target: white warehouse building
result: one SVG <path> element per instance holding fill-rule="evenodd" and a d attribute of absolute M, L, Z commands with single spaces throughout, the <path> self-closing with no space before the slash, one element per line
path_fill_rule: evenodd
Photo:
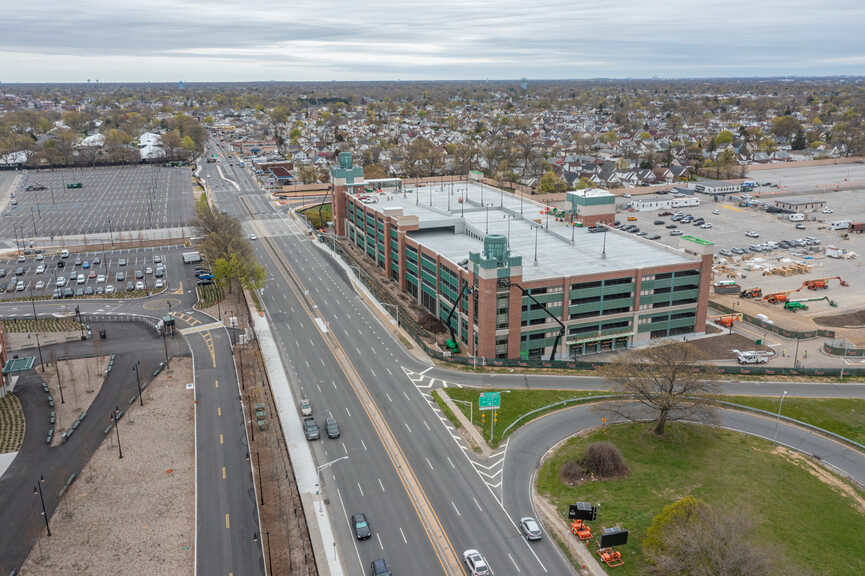
<path fill-rule="evenodd" d="M 674 209 L 686 207 L 695 207 L 700 205 L 700 199 L 695 197 L 674 197 L 670 198 L 658 196 L 653 196 L 649 197 L 632 199 L 630 205 L 636 211 L 648 211 Z"/>

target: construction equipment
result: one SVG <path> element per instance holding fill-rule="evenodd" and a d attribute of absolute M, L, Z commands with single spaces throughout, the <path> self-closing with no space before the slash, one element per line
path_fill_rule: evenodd
<path fill-rule="evenodd" d="M 727 314 L 713 317 L 710 319 L 726 327 L 731 328 L 734 323 L 738 321 L 741 322 L 743 319 L 743 313 L 736 313 L 734 314 Z"/>
<path fill-rule="evenodd" d="M 838 304 L 827 296 L 819 297 L 801 299 L 794 301 L 789 301 L 788 304 L 811 302 L 827 301 L 832 307 L 837 307 Z"/>
<path fill-rule="evenodd" d="M 787 301 L 784 305 L 784 309 L 789 310 L 793 312 L 797 312 L 799 310 L 808 310 L 808 306 L 800 301 Z"/>
<path fill-rule="evenodd" d="M 762 299 L 772 304 L 774 304 L 786 302 L 789 296 L 787 295 L 800 291 L 804 285 L 798 288 L 791 290 L 764 295 Z"/>
<path fill-rule="evenodd" d="M 572 520 L 570 524 L 571 528 L 571 533 L 575 535 L 582 541 L 592 540 L 591 528 L 581 519 L 575 519 L 577 520 Z"/>
<path fill-rule="evenodd" d="M 753 288 L 742 290 L 739 296 L 741 298 L 751 299 L 752 298 L 758 298 L 762 297 L 762 289 L 758 287 L 757 288 Z"/>
<path fill-rule="evenodd" d="M 810 280 L 806 280 L 802 285 L 810 290 L 827 289 L 830 281 L 833 280 L 838 280 L 841 286 L 846 287 L 850 284 L 838 276 L 830 277 L 818 279 Z"/>
<path fill-rule="evenodd" d="M 457 354 L 460 352 L 460 348 L 456 334 L 451 322 L 454 313 L 457 309 L 464 294 L 468 288 L 468 283 L 464 282 L 462 287 L 454 304 L 445 321 L 445 322 L 450 334 L 450 338 L 446 342 L 446 346 L 453 354 Z"/>

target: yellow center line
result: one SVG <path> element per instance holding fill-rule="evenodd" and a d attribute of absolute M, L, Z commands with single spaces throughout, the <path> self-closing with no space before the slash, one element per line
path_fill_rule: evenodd
<path fill-rule="evenodd" d="M 226 469 L 223 465 L 222 470 L 222 477 L 224 481 L 226 478 Z"/>
<path fill-rule="evenodd" d="M 221 416 L 221 407 L 218 407 L 217 412 L 218 410 L 218 416 Z"/>
<path fill-rule="evenodd" d="M 215 387 L 217 388 L 219 387 L 219 383 L 218 380 L 215 380 Z"/>
<path fill-rule="evenodd" d="M 226 529 L 229 529 L 230 527 L 230 522 L 229 515 L 227 512 L 225 515 L 225 525 Z"/>
<path fill-rule="evenodd" d="M 223 444 L 224 442 L 223 435 L 221 432 L 219 435 L 219 440 L 220 444 Z"/>

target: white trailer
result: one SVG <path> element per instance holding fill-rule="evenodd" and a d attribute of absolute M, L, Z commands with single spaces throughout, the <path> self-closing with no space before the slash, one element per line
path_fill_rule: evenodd
<path fill-rule="evenodd" d="M 183 264 L 197 263 L 202 261 L 200 253 L 196 251 L 191 252 L 185 252 L 182 254 Z"/>

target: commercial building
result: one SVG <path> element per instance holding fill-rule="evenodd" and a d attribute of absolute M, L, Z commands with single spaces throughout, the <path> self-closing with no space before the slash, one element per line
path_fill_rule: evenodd
<path fill-rule="evenodd" d="M 741 184 L 737 183 L 732 183 L 720 181 L 710 181 L 702 180 L 695 184 L 694 191 L 701 194 L 721 196 L 729 194 L 739 193 L 742 189 Z"/>
<path fill-rule="evenodd" d="M 821 200 L 810 198 L 788 198 L 786 199 L 779 199 L 774 201 L 775 207 L 785 210 L 789 210 L 795 212 L 813 211 L 823 209 L 826 203 L 825 200 Z"/>
<path fill-rule="evenodd" d="M 613 225 L 615 218 L 615 196 L 606 190 L 596 188 L 571 191 L 567 192 L 566 197 L 570 205 L 570 211 L 576 221 L 585 226 L 593 226 L 599 223 Z"/>
<path fill-rule="evenodd" d="M 636 211 L 644 211 L 665 210 L 692 207 L 696 207 L 700 205 L 700 199 L 695 197 L 680 197 L 658 196 L 643 196 L 645 197 L 631 199 L 630 206 Z"/>
<path fill-rule="evenodd" d="M 419 305 L 451 326 L 464 353 L 483 358 L 549 358 L 557 341 L 554 358 L 563 359 L 644 344 L 655 338 L 704 332 L 713 252 L 712 243 L 683 235 L 678 249 L 612 229 L 605 233 L 595 233 L 553 217 L 543 205 L 476 182 L 452 182 L 410 188 L 395 180 L 384 186 L 368 187 L 347 153 L 333 172 L 335 228 Z M 604 197 L 591 194 L 582 198 Z"/>

